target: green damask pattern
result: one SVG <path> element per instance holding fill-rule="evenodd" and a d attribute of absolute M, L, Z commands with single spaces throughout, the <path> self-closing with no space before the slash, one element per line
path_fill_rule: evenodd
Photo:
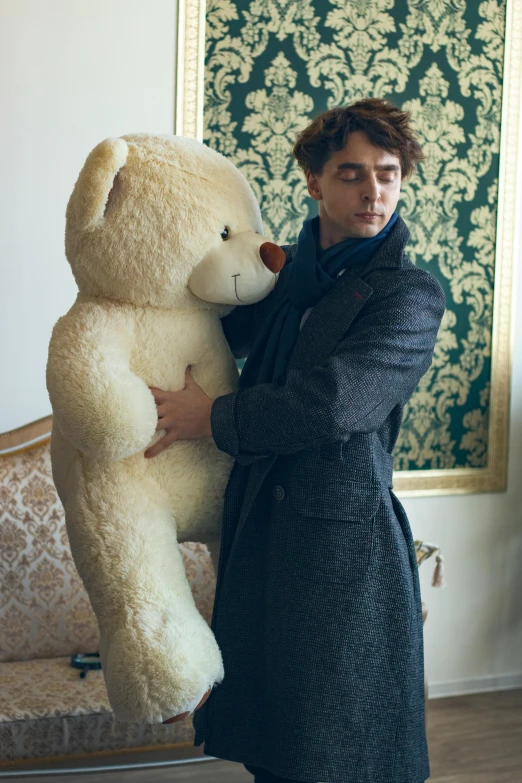
<path fill-rule="evenodd" d="M 410 111 L 427 158 L 410 182 L 404 184 L 399 210 L 412 232 L 408 251 L 412 261 L 434 273 L 445 287 L 447 308 L 431 368 L 406 408 L 400 438 L 395 451 L 397 470 L 484 467 L 487 462 L 495 235 L 505 11 L 505 0 L 244 0 L 209 0 L 207 7 L 205 116 L 205 142 L 232 158 L 249 180 L 261 204 L 266 234 L 279 243 L 294 241 L 305 218 L 316 213 L 316 203 L 308 198 L 304 178 L 290 154 L 297 131 L 322 110 L 367 96 L 384 97 Z"/>

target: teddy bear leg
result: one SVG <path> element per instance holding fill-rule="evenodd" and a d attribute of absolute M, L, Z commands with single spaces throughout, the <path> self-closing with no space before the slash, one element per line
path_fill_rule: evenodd
<path fill-rule="evenodd" d="M 100 656 L 110 702 L 118 721 L 158 723 L 187 711 L 193 712 L 209 688 L 222 681 L 224 674 L 221 654 L 211 629 L 196 607 L 177 540 L 175 518 L 158 487 L 129 471 L 121 464 L 97 466 L 95 470 L 82 472 L 90 479 L 88 487 L 80 481 L 76 493 L 67 493 L 76 500 L 66 508 L 67 527 L 74 558 L 87 590 L 100 627 Z"/>

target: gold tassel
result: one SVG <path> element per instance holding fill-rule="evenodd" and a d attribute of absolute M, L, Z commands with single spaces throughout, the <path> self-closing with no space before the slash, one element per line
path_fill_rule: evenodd
<path fill-rule="evenodd" d="M 445 577 L 444 558 L 441 553 L 436 556 L 436 568 L 435 566 L 432 582 L 432 587 L 439 587 L 443 588 L 446 587 Z"/>

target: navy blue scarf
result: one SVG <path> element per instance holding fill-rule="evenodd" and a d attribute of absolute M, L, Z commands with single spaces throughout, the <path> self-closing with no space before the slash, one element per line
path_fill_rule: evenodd
<path fill-rule="evenodd" d="M 241 372 L 240 387 L 269 382 L 279 385 L 283 383 L 289 358 L 300 331 L 300 322 L 305 311 L 316 304 L 335 283 L 339 272 L 346 267 L 367 262 L 387 237 L 398 218 L 395 212 L 385 227 L 374 237 L 358 239 L 349 238 L 330 247 L 320 255 L 318 237 L 319 217 L 305 220 L 298 238 L 297 246 L 288 276 L 287 289 L 266 320 L 255 341 Z"/>

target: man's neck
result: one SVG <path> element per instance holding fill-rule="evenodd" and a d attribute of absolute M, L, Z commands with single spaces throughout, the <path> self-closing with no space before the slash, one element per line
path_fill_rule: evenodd
<path fill-rule="evenodd" d="M 322 210 L 319 208 L 319 243 L 322 250 L 324 251 L 336 244 L 350 237 L 336 224 L 334 223 L 325 214 L 321 214 Z"/>

